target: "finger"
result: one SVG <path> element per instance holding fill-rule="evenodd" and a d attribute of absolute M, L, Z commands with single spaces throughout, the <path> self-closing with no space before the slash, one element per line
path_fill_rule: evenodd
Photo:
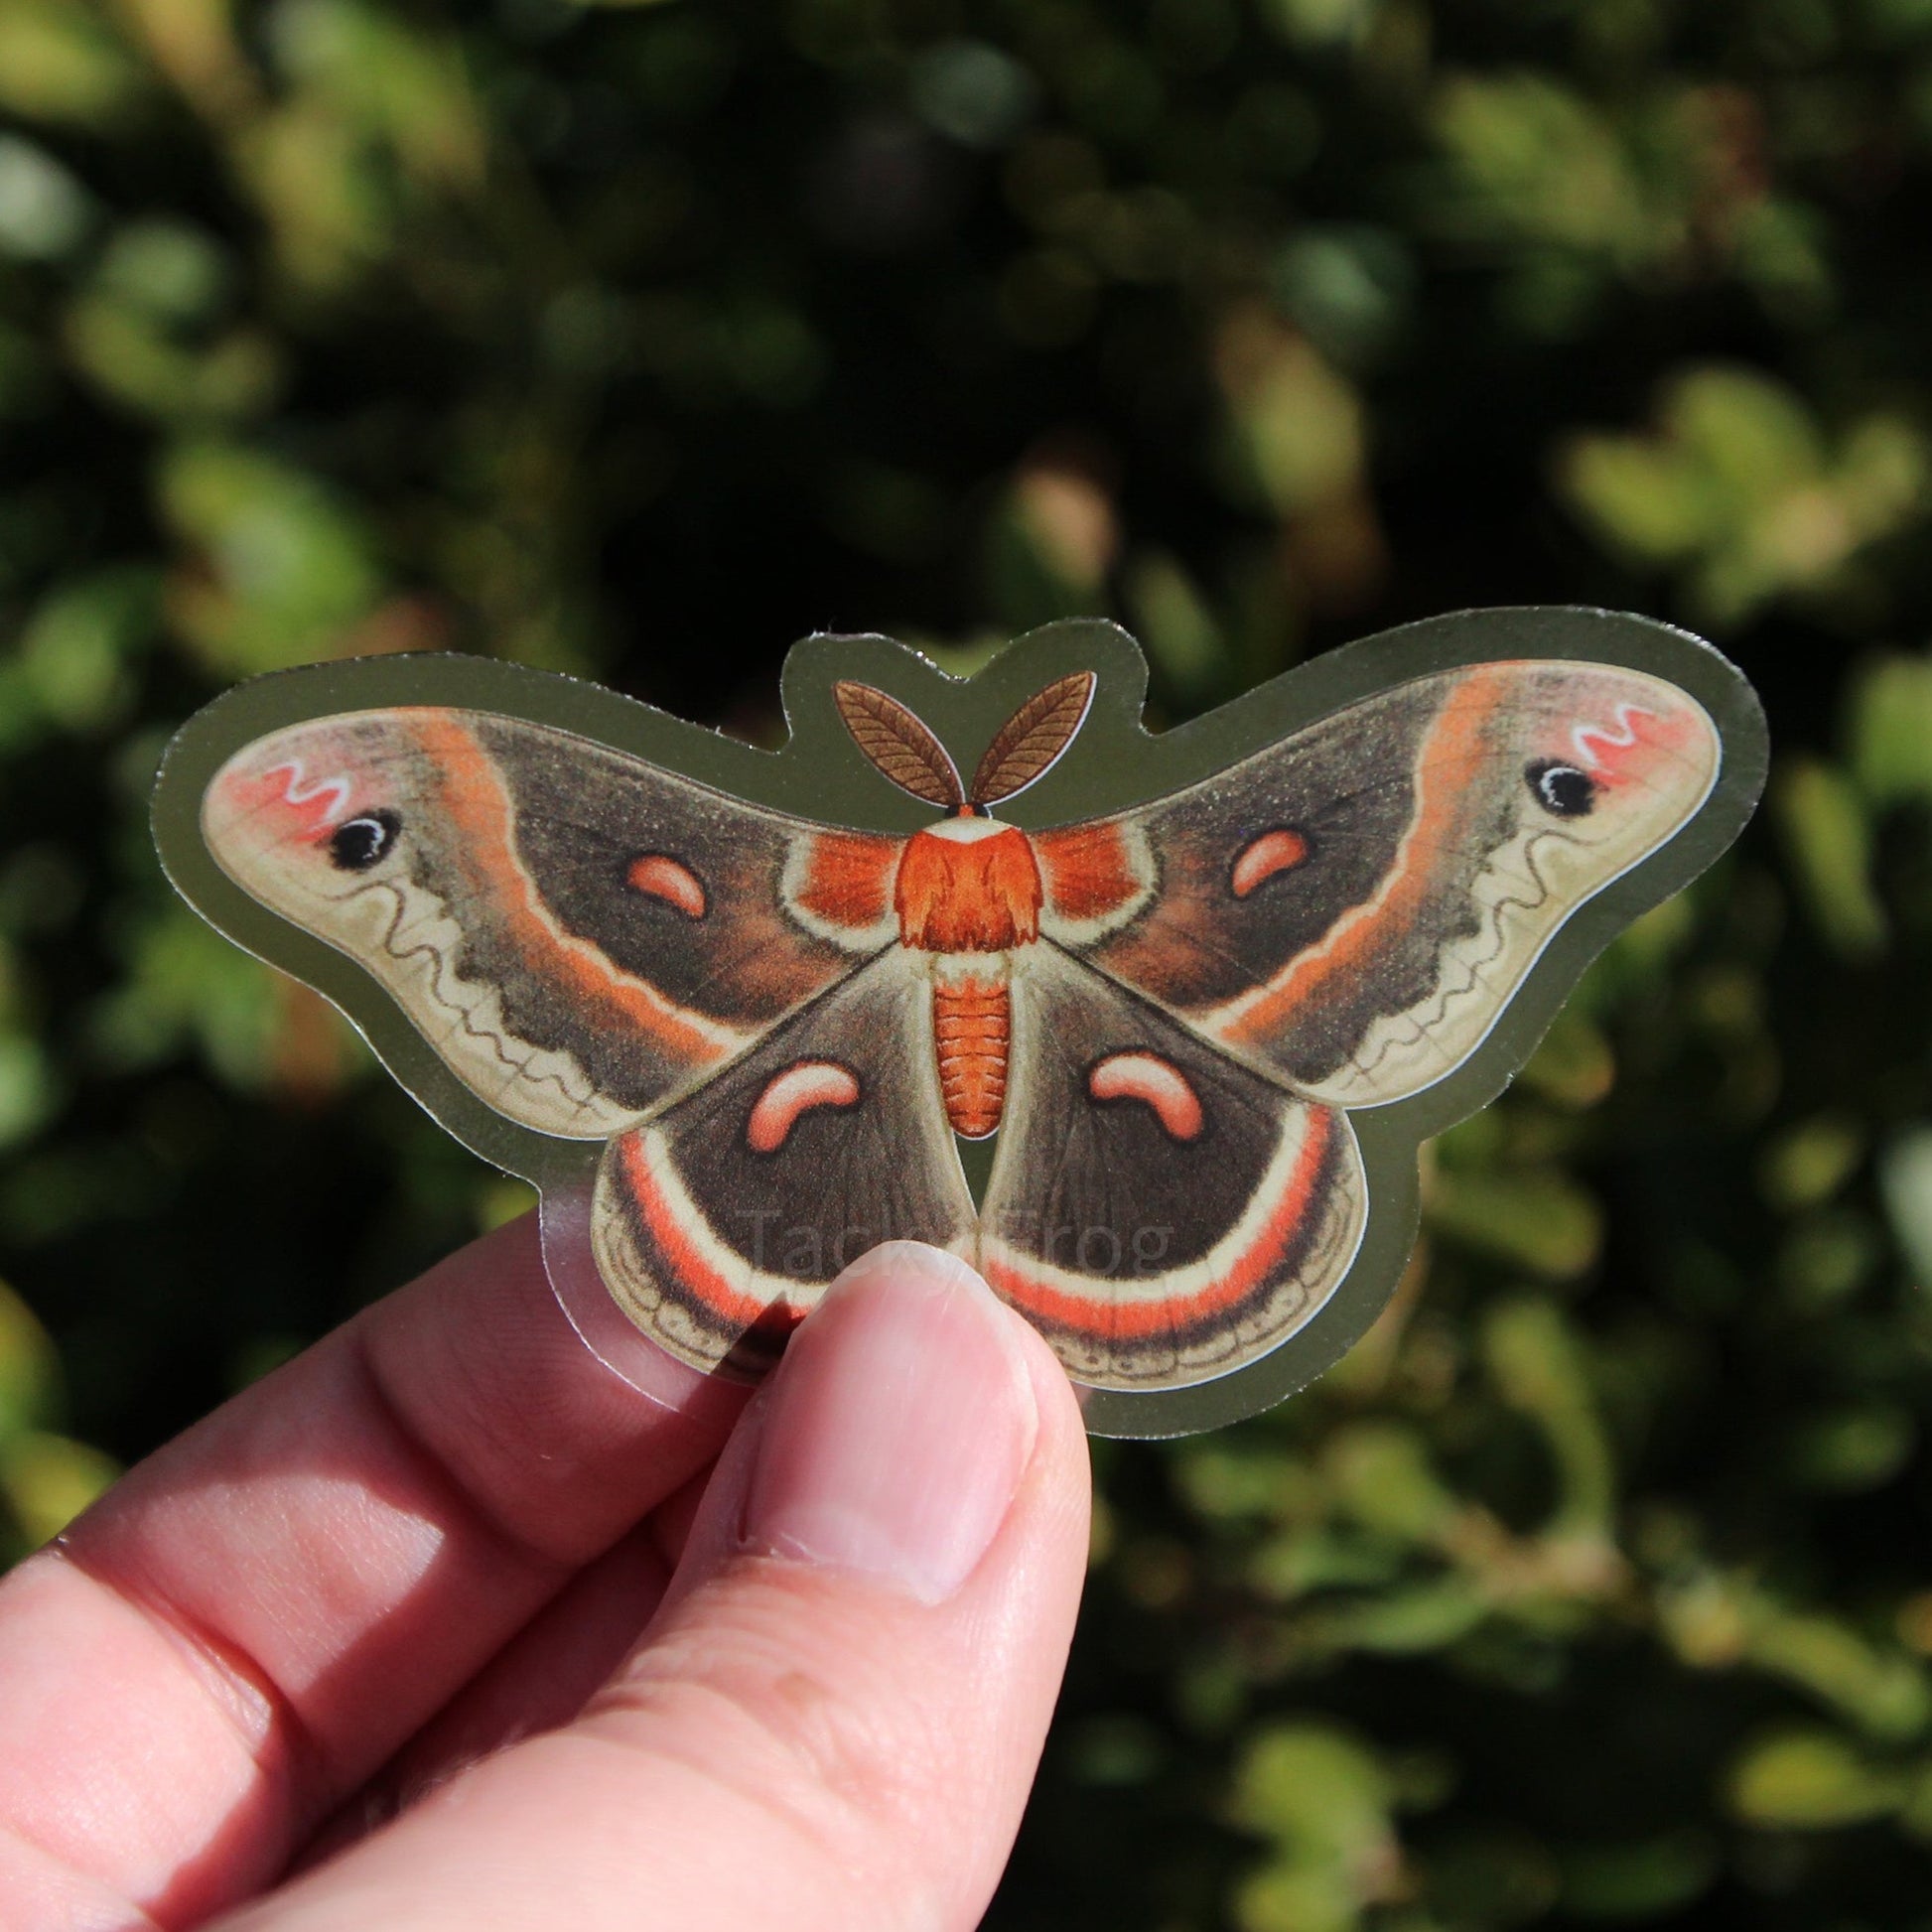
<path fill-rule="evenodd" d="M 230 1403 L 129 1474 L 63 1541 L 0 1585 L 0 1829 L 168 1922 L 191 1920 L 262 1883 L 345 1792 L 359 1784 L 569 1579 L 715 1454 L 741 1398 L 647 1348 L 625 1372 L 657 1376 L 655 1398 L 627 1386 L 581 1343 L 550 1291 L 529 1219 L 456 1256 Z M 0 1879 L 0 1923 L 36 1923 L 31 1904 Z"/>
<path fill-rule="evenodd" d="M 353 1794 L 299 1856 L 298 1868 L 306 1869 L 361 1838 L 458 1771 L 515 1740 L 570 1722 L 609 1678 L 654 1614 L 681 1554 L 711 1473 L 709 1466 L 686 1481 L 637 1528 L 580 1575 L 522 1629 L 366 1786 Z"/>
<path fill-rule="evenodd" d="M 632 1648 L 664 1596 L 673 1570 L 663 1548 L 658 1512 L 577 1576 L 361 1789 L 350 1797 L 299 1859 L 304 1869 L 366 1835 L 468 1766 L 526 1736 L 561 1726 L 577 1717 Z"/>
<path fill-rule="evenodd" d="M 672 1570 L 678 1567 L 709 1482 L 711 1472 L 708 1468 L 692 1478 L 670 1496 L 653 1512 L 650 1522 L 658 1547 Z"/>
<path fill-rule="evenodd" d="M 1085 1560 L 1088 1497 L 1084 1433 L 1070 1387 L 1041 1341 L 957 1261 L 897 1243 L 856 1264 L 806 1321 L 719 1463 L 670 1593 L 642 1643 L 574 1725 L 519 1744 L 446 1784 L 380 1834 L 231 1922 L 238 1932 L 310 1932 L 363 1926 L 545 1928 L 567 1921 L 575 1932 L 737 1932 L 751 1924 L 797 1932 L 863 1932 L 975 1925 L 1003 1866 L 1035 1768 L 1066 1653 Z"/>

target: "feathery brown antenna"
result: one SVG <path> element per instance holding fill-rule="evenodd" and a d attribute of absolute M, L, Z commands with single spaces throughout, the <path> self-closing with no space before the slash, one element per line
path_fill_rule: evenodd
<path fill-rule="evenodd" d="M 989 805 L 1009 798 L 1040 778 L 1065 751 L 1082 724 L 1096 687 L 1096 675 L 1088 670 L 1057 679 L 1019 707 L 995 736 L 976 768 L 968 796 L 975 805 Z"/>
<path fill-rule="evenodd" d="M 941 807 L 957 807 L 966 801 L 959 774 L 943 745 L 910 709 L 878 688 L 844 679 L 834 684 L 835 701 L 845 724 L 867 759 L 892 782 L 915 796 Z"/>

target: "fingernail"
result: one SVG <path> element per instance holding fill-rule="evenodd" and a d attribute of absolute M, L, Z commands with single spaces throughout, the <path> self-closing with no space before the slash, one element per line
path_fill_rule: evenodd
<path fill-rule="evenodd" d="M 1008 1316 L 979 1276 L 957 1258 L 918 1244 L 898 1241 L 874 1250 L 847 1270 L 793 1337 L 767 1389 L 757 1460 L 742 1517 L 743 1544 L 760 1553 L 867 1574 L 929 1603 L 951 1596 L 980 1561 L 1004 1520 L 1033 1448 L 1038 1421 L 1030 1373 Z"/>

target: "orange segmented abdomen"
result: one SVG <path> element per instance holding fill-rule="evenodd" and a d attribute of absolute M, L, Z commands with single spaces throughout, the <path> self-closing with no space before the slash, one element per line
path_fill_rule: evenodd
<path fill-rule="evenodd" d="M 975 1139 L 991 1134 L 1000 1124 L 1006 1087 L 1009 1035 L 1009 993 L 1005 982 L 968 978 L 953 984 L 934 982 L 934 1014 L 938 1066 L 948 1119 L 956 1134 Z"/>

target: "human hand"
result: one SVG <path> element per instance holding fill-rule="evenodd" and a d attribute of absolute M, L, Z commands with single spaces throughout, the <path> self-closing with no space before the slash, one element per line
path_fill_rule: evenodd
<path fill-rule="evenodd" d="M 655 1357 L 666 1399 L 640 1396 L 585 1349 L 551 1296 L 529 1218 L 474 1245 L 345 1325 L 136 1467 L 59 1541 L 0 1583 L 0 1923 L 14 1932 L 119 1932 L 207 1923 L 271 1932 L 389 1928 L 855 1932 L 972 1926 L 992 1892 L 1018 1825 L 1065 1659 L 1087 1548 L 1086 1441 L 1069 1383 L 1037 1335 L 949 1257 L 897 1242 L 854 1264 L 755 1398 Z"/>

